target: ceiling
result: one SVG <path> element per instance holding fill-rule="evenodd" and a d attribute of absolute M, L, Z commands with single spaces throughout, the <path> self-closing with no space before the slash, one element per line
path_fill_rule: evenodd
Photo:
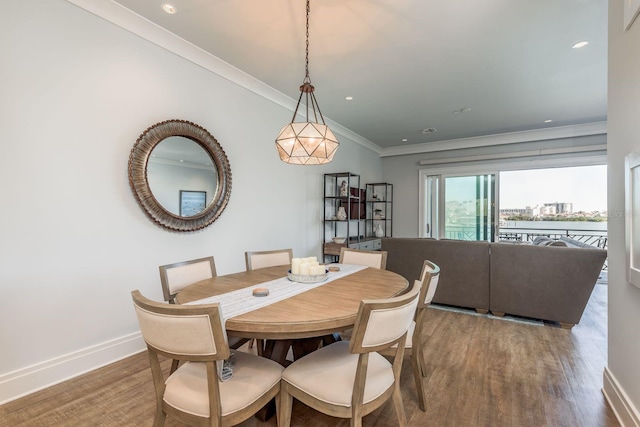
<path fill-rule="evenodd" d="M 311 0 L 309 69 L 316 96 L 323 115 L 384 149 L 465 138 L 606 121 L 607 105 L 607 1 L 598 0 Z M 116 0 L 120 4 L 296 100 L 305 74 L 305 0 Z M 164 2 L 176 6 L 177 13 L 169 15 L 160 7 Z M 588 45 L 579 49 L 572 48 L 575 42 L 588 41 Z M 423 133 L 428 128 L 436 129 L 431 133 Z"/>

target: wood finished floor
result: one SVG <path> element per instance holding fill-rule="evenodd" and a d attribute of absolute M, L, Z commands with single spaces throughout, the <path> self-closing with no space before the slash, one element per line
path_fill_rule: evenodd
<path fill-rule="evenodd" d="M 581 322 L 571 330 L 549 325 L 537 325 L 499 319 L 489 315 L 477 315 L 434 309 L 429 310 L 424 340 L 427 351 L 427 395 L 430 402 L 426 413 L 419 410 L 409 360 L 405 360 L 401 382 L 405 408 L 410 426 L 523 426 L 611 427 L 619 425 L 601 393 L 602 375 L 607 356 L 606 285 L 598 284 L 595 289 Z M 152 426 L 154 409 L 153 387 L 146 353 L 142 353 L 77 378 L 0 406 L 0 426 Z M 295 401 L 292 425 L 309 427 L 348 426 L 348 421 L 325 416 Z M 364 426 L 396 426 L 394 411 L 390 403 L 364 418 Z M 275 417 L 264 423 L 252 417 L 241 426 L 276 426 Z M 167 418 L 166 426 L 177 427 L 183 425 Z M 167 360 L 163 369 L 170 369 Z"/>

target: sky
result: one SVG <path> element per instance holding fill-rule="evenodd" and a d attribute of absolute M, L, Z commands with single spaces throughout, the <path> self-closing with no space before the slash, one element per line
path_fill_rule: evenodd
<path fill-rule="evenodd" d="M 527 206 L 541 206 L 545 203 L 561 202 L 573 203 L 573 212 L 583 211 L 587 212 L 596 211 L 603 212 L 607 210 L 607 165 L 565 168 L 539 169 L 533 170 L 500 172 L 500 208 L 523 208 Z"/>

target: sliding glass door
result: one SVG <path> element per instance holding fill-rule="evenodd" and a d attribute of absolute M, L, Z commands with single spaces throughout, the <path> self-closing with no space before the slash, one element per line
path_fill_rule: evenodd
<path fill-rule="evenodd" d="M 494 241 L 496 232 L 496 185 L 495 174 L 484 174 L 480 175 L 459 175 L 455 176 L 441 175 L 430 175 L 425 177 L 424 185 L 425 193 L 423 209 L 425 222 L 422 232 L 423 237 L 442 238 L 462 240 Z"/>

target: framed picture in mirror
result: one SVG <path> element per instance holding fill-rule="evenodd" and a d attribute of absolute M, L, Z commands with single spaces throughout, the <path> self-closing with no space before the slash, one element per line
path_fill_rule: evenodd
<path fill-rule="evenodd" d="M 204 210 L 206 206 L 206 191 L 196 191 L 180 190 L 180 204 L 179 202 L 180 210 L 180 216 L 187 217 L 193 216 L 198 214 Z"/>

